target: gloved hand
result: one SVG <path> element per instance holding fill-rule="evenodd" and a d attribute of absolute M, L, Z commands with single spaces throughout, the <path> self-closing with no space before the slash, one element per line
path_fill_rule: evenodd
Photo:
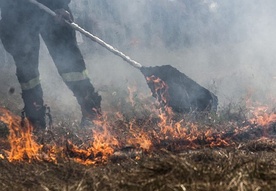
<path fill-rule="evenodd" d="M 71 23 L 73 22 L 73 18 L 71 14 L 67 11 L 64 9 L 58 9 L 56 10 L 55 11 L 55 12 L 57 16 L 55 17 L 55 21 L 58 23 L 62 24 L 66 24 L 65 20 L 66 21 Z"/>

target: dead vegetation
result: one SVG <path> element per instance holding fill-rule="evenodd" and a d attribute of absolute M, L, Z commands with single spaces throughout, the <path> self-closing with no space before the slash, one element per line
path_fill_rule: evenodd
<path fill-rule="evenodd" d="M 220 110 L 218 115 L 214 114 L 207 114 L 197 115 L 190 113 L 184 116 L 175 116 L 169 120 L 176 122 L 182 119 L 186 119 L 180 123 L 185 124 L 184 129 L 179 132 L 187 133 L 186 139 L 181 139 L 181 136 L 172 138 L 172 132 L 168 129 L 165 134 L 161 134 L 158 130 L 162 121 L 156 112 L 160 109 L 152 103 L 153 99 L 142 97 L 138 92 L 127 92 L 119 91 L 115 94 L 111 94 L 112 88 L 108 86 L 108 92 L 104 93 L 109 103 L 102 103 L 110 106 L 107 115 L 111 127 L 110 132 L 119 142 L 113 153 L 107 160 L 103 161 L 101 153 L 92 153 L 88 155 L 84 151 L 90 148 L 89 142 L 92 138 L 87 132 L 79 129 L 75 119 L 71 119 L 61 113 L 55 117 L 54 125 L 47 137 L 42 142 L 44 146 L 41 153 L 51 150 L 51 145 L 59 146 L 54 161 L 45 160 L 17 161 L 9 162 L 7 156 L 10 146 L 7 138 L 9 131 L 6 124 L 0 122 L 0 190 L 34 190 L 38 191 L 67 190 L 81 191 L 86 190 L 146 190 L 199 191 L 228 190 L 232 191 L 263 190 L 276 190 L 276 127 L 274 118 L 274 112 L 248 115 L 249 110 L 242 104 L 230 105 Z M 138 132 L 148 132 L 147 137 L 153 142 L 149 149 L 140 142 L 133 142 L 138 139 L 135 135 L 143 136 Z M 3 98 L 0 104 L 9 107 L 15 114 L 20 112 L 9 106 L 14 104 L 12 99 L 7 101 Z M 97 161 L 92 165 L 82 165 L 76 159 Z M 73 151 L 69 141 L 84 153 Z M 162 123 L 166 126 L 174 127 L 172 124 Z M 120 115 L 116 115 L 116 111 L 120 111 Z"/>
<path fill-rule="evenodd" d="M 266 141 L 259 142 L 253 141 L 239 148 L 215 149 L 203 149 L 178 153 L 174 153 L 162 150 L 144 156 L 139 160 L 135 160 L 129 159 L 121 161 L 110 161 L 106 164 L 91 166 L 84 166 L 68 160 L 61 163 L 56 164 L 44 162 L 20 163 L 10 163 L 6 160 L 0 160 L 1 171 L 0 176 L 1 190 L 180 190 L 264 190 L 276 190 L 276 174 L 275 143 L 271 146 L 270 151 L 250 151 L 253 144 L 256 149 L 261 144 L 266 144 Z"/>
<path fill-rule="evenodd" d="M 84 165 L 80 164 L 74 160 L 68 149 L 64 149 L 56 162 L 43 161 L 19 162 L 9 162 L 5 157 L 5 153 L 3 149 L 9 150 L 9 145 L 6 138 L 2 135 L 1 139 L 0 180 L 0 190 L 102 190 L 170 190 L 174 191 L 197 190 L 236 190 L 242 191 L 249 190 L 276 190 L 276 158 L 275 123 L 271 123 L 267 126 L 260 126 L 257 124 L 253 124 L 245 129 L 241 125 L 238 130 L 234 119 L 232 119 L 210 123 L 210 117 L 198 119 L 190 118 L 190 120 L 195 120 L 200 123 L 198 131 L 206 131 L 212 127 L 215 133 L 223 133 L 219 136 L 229 141 L 229 145 L 222 145 L 212 146 L 204 138 L 200 136 L 192 143 L 198 147 L 191 147 L 191 142 L 172 140 L 166 140 L 155 142 L 150 150 L 146 151 L 133 146 L 121 148 L 121 150 L 117 150 L 105 163 L 99 162 L 93 165 Z M 81 136 L 80 129 L 70 128 L 70 121 L 66 121 L 53 129 L 53 135 L 56 139 L 50 139 L 45 142 L 55 142 L 62 146 L 66 147 L 66 141 L 70 140 L 81 147 L 90 137 Z M 113 123 L 113 133 L 120 137 L 123 143 L 127 132 L 122 131 L 126 122 L 118 120 Z M 137 120 L 137 126 L 154 128 L 155 122 Z"/>

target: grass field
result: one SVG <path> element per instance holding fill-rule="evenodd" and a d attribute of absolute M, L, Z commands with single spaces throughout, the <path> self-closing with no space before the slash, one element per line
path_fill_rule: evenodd
<path fill-rule="evenodd" d="M 185 116 L 186 121 L 181 121 L 181 127 L 176 126 L 178 121 L 173 124 L 163 123 L 159 117 L 153 118 L 145 118 L 132 120 L 129 116 L 120 116 L 116 114 L 108 114 L 106 119 L 109 123 L 105 129 L 90 135 L 91 131 L 81 129 L 75 124 L 69 120 L 65 120 L 53 126 L 51 130 L 47 133 L 42 141 L 33 137 L 33 146 L 40 145 L 39 149 L 29 154 L 27 150 L 18 149 L 12 154 L 12 149 L 17 146 L 24 147 L 24 144 L 10 140 L 11 133 L 19 122 L 19 118 L 11 113 L 2 114 L 7 110 L 1 109 L 1 116 L 13 116 L 13 125 L 1 124 L 0 190 L 165 190 L 177 190 L 181 191 L 190 190 L 237 190 L 241 191 L 250 190 L 276 190 L 276 125 L 273 121 L 274 113 L 258 115 L 251 119 L 245 120 L 240 112 L 229 112 L 229 108 L 220 112 L 220 115 L 211 115 L 196 117 L 192 114 Z M 21 152 L 21 158 L 16 158 L 16 152 Z M 21 135 L 17 135 L 24 142 L 28 142 Z"/>

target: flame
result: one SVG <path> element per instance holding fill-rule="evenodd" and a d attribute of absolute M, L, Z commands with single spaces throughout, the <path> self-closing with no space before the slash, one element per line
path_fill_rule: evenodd
<path fill-rule="evenodd" d="M 89 145 L 83 149 L 73 144 L 72 144 L 69 140 L 67 148 L 71 153 L 71 155 L 76 162 L 87 165 L 95 164 L 100 162 L 103 163 L 107 161 L 108 161 L 109 157 L 114 153 L 114 149 L 119 146 L 119 143 L 117 139 L 110 134 L 110 124 L 108 123 L 107 116 L 106 114 L 103 114 L 103 119 L 95 120 L 93 121 L 94 125 L 91 130 L 91 137 L 93 137 L 93 141 L 90 141 Z"/>
<path fill-rule="evenodd" d="M 136 134 L 134 134 L 134 138 L 132 138 L 128 139 L 127 143 L 133 145 L 137 148 L 140 148 L 144 150 L 145 151 L 149 151 L 153 145 L 151 140 L 148 135 L 148 134 L 142 131 L 143 132 L 140 132 Z"/>
<path fill-rule="evenodd" d="M 153 146 L 152 141 L 149 136 L 148 133 L 145 132 L 138 127 L 139 128 L 134 128 L 134 122 L 131 122 L 129 126 L 129 130 L 131 134 L 133 137 L 128 139 L 126 144 L 133 145 L 137 148 L 140 148 L 144 150 L 145 151 L 149 151 L 152 146 Z"/>
<path fill-rule="evenodd" d="M 4 108 L 0 108 L 0 121 L 4 122 L 8 126 L 10 133 L 8 137 L 10 145 L 10 150 L 5 152 L 8 156 L 0 154 L 0 159 L 7 158 L 9 162 L 18 161 L 48 161 L 56 163 L 60 157 L 61 160 L 69 159 L 85 165 L 90 165 L 108 162 L 111 156 L 118 150 L 124 148 L 124 145 L 130 145 L 134 148 L 147 153 L 155 149 L 162 148 L 179 149 L 196 149 L 204 147 L 226 147 L 235 144 L 233 140 L 231 140 L 231 136 L 226 136 L 228 132 L 215 127 L 212 125 L 207 125 L 198 121 L 189 121 L 186 115 L 181 116 L 179 119 L 169 106 L 165 106 L 168 101 L 168 87 L 163 81 L 151 75 L 148 79 L 155 89 L 155 94 L 164 106 L 153 111 L 151 106 L 144 106 L 156 114 L 157 120 L 151 115 L 141 123 L 136 118 L 130 121 L 125 118 L 123 114 L 119 112 L 109 113 L 103 113 L 103 116 L 98 120 L 93 121 L 94 125 L 89 129 L 86 134 L 90 139 L 81 145 L 74 144 L 72 140 L 66 140 L 66 149 L 63 145 L 53 144 L 40 144 L 36 142 L 32 132 L 32 127 L 27 121 L 23 127 L 21 125 L 21 118 L 13 114 Z M 272 123 L 276 121 L 276 114 L 269 111 L 269 106 L 260 106 L 254 107 L 250 106 L 250 113 L 248 121 L 251 124 L 240 127 L 236 126 L 232 129 L 232 136 L 238 135 L 248 131 L 252 128 L 260 126 L 264 129 L 263 136 L 266 136 L 267 127 Z M 129 102 L 135 107 L 136 95 L 137 89 L 133 89 L 129 88 Z M 122 134 L 116 135 L 114 127 L 122 129 Z M 140 159 L 137 155 L 136 159 Z"/>
<path fill-rule="evenodd" d="M 82 149 L 73 144 L 72 142 L 68 141 L 67 146 L 67 148 L 69 156 L 73 158 L 75 162 L 82 164 L 87 165 L 95 164 L 96 162 L 94 154 L 92 147 L 90 147 Z"/>
<path fill-rule="evenodd" d="M 153 95 L 153 97 L 156 97 L 158 101 L 166 106 L 169 100 L 168 87 L 168 86 L 164 81 L 157 77 L 153 75 L 151 76 L 146 78 L 148 84 L 153 86 L 154 90 Z"/>
<path fill-rule="evenodd" d="M 188 143 L 188 147 L 193 148 L 197 148 L 199 144 L 194 144 L 200 140 L 207 144 L 211 147 L 220 146 L 229 146 L 230 144 L 228 140 L 224 140 L 218 133 L 214 136 L 216 133 L 211 130 L 200 130 L 197 124 L 193 123 L 185 122 L 185 116 L 180 120 L 175 120 L 175 115 L 171 107 L 166 104 L 169 102 L 168 85 L 164 81 L 159 78 L 153 75 L 150 77 L 146 77 L 148 84 L 152 86 L 154 91 L 153 92 L 153 96 L 156 97 L 159 102 L 160 103 L 165 105 L 159 109 L 159 117 L 160 121 L 157 125 L 159 128 L 160 132 L 154 132 L 155 139 L 161 141 L 167 140 L 171 140 L 175 139 L 184 141 Z"/>
<path fill-rule="evenodd" d="M 26 122 L 23 127 L 21 124 L 21 118 L 12 114 L 12 113 L 7 110 L 3 108 L 0 108 L 0 113 L 2 113 L 2 115 L 0 115 L 0 121 L 1 121 L 7 124 L 9 129 L 9 134 L 8 139 L 10 143 L 10 151 L 7 151 L 8 157 L 7 157 L 10 162 L 15 161 L 20 161 L 27 160 L 30 162 L 33 160 L 40 160 L 39 153 L 42 147 L 42 145 L 40 145 L 34 141 L 34 138 L 32 134 L 32 127 L 26 120 Z"/>
<path fill-rule="evenodd" d="M 250 120 L 250 121 L 252 124 L 256 124 L 262 126 L 266 126 L 270 124 L 271 123 L 276 121 L 276 114 L 274 113 L 269 112 L 269 107 L 267 106 L 258 106 L 260 107 L 256 107 L 251 110 L 251 112 L 253 116 Z"/>
<path fill-rule="evenodd" d="M 94 122 L 96 126 L 96 128 L 97 129 L 93 130 L 93 139 L 94 137 L 93 143 L 93 147 L 94 153 L 101 153 L 103 154 L 102 158 L 103 160 L 107 160 L 109 156 L 113 154 L 114 152 L 114 148 L 118 147 L 119 146 L 119 142 L 118 141 L 115 137 L 110 134 L 111 125 L 108 122 L 107 116 L 105 113 L 104 118 L 106 119 L 102 120 L 95 120 Z M 100 128 L 101 130 L 98 129 Z"/>

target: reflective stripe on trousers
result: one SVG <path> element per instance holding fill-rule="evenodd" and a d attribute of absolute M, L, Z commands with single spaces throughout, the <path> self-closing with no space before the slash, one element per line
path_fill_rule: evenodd
<path fill-rule="evenodd" d="M 20 83 L 22 91 L 23 90 L 28 90 L 32 89 L 41 83 L 40 82 L 39 76 L 37 77 L 32 79 L 25 83 Z"/>
<path fill-rule="evenodd" d="M 65 73 L 61 74 L 61 76 L 64 82 L 75 82 L 83 80 L 88 79 L 88 74 L 87 70 L 85 70 L 81 72 L 75 72 Z"/>

